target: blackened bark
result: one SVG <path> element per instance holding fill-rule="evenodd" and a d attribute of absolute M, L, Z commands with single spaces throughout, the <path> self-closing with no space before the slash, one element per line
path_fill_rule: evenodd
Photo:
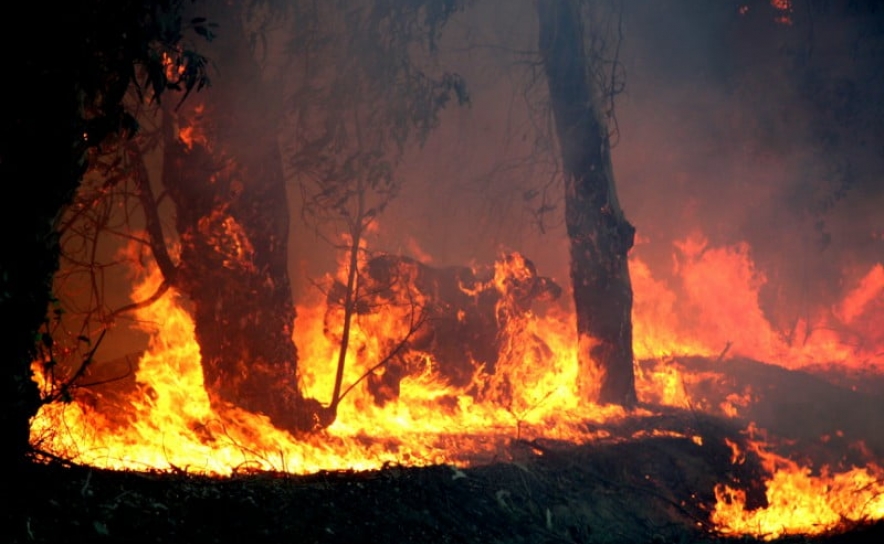
<path fill-rule="evenodd" d="M 297 351 L 292 338 L 295 311 L 287 266 L 289 212 L 276 129 L 281 94 L 268 96 L 268 88 L 243 36 L 237 33 L 236 13 L 225 15 L 228 30 L 211 57 L 219 60 L 222 83 L 200 93 L 201 102 L 187 101 L 192 106 L 178 112 L 178 127 L 193 127 L 195 138 L 185 141 L 167 118 L 163 182 L 176 206 L 176 227 L 180 237 L 181 251 L 175 286 L 192 301 L 196 337 L 200 347 L 206 387 L 215 406 L 230 404 L 267 415 L 277 427 L 293 431 L 309 431 L 325 423 L 319 403 L 303 398 L 297 382 Z"/>
<path fill-rule="evenodd" d="M 0 450 L 0 464 L 14 472 L 30 450 L 30 423 L 42 401 L 30 367 L 39 354 L 38 341 L 51 345 L 48 337 L 39 337 L 51 301 L 53 278 L 59 266 L 60 251 L 58 221 L 70 204 L 86 170 L 90 149 L 131 126 L 122 101 L 138 65 L 149 75 L 146 88 L 165 88 L 157 60 L 157 50 L 164 45 L 174 50 L 181 29 L 180 2 L 98 1 L 74 3 L 63 17 L 45 17 L 45 6 L 30 2 L 19 6 L 15 17 L 5 17 L 0 25 L 0 43 L 3 51 L 16 51 L 6 59 L 4 68 L 10 76 L 3 89 L 7 107 L 0 113 L 0 179 L 11 192 L 0 200 L 3 240 L 0 250 L 0 321 L 3 325 L 3 362 L 0 366 L 0 432 L 5 444 Z M 23 21 L 39 21 L 42 38 L 23 47 L 18 31 Z M 9 493 L 20 500 L 30 489 L 28 479 L 9 483 L 15 487 Z M 184 78 L 185 83 L 200 81 L 202 71 L 198 69 Z"/>
<path fill-rule="evenodd" d="M 85 169 L 85 145 L 77 145 L 78 110 L 73 83 L 35 63 L 16 62 L 9 68 L 19 77 L 31 82 L 34 86 L 10 85 L 9 108 L 0 115 L 0 179 L 11 192 L 0 200 L 3 240 L 0 250 L 0 321 L 3 325 L 3 360 L 0 375 L 0 436 L 4 437 L 0 462 L 10 470 L 23 463 L 30 448 L 30 420 L 37 413 L 41 400 L 30 367 L 37 355 L 38 332 L 47 316 L 54 275 L 59 265 L 59 249 L 56 219 L 70 202 Z M 48 101 L 45 94 L 32 92 L 34 88 L 59 90 Z"/>
<path fill-rule="evenodd" d="M 631 405 L 635 402 L 631 315 L 632 291 L 628 270 L 627 254 L 634 242 L 634 228 L 625 218 L 616 197 L 607 128 L 599 108 L 601 93 L 591 78 L 590 61 L 585 51 L 579 3 L 572 0 L 536 0 L 539 23 L 539 46 L 547 78 L 564 169 L 567 232 L 570 239 L 570 272 L 576 309 L 582 394 L 597 402 Z"/>

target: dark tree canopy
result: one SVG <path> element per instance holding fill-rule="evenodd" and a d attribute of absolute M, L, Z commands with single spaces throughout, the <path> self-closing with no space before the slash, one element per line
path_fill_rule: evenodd
<path fill-rule="evenodd" d="M 9 187 L 15 187 L 16 197 L 2 199 L 3 231 L 21 233 L 5 239 L 0 258 L 0 315 L 8 333 L 0 384 L 0 430 L 10 443 L 4 450 L 4 461 L 21 462 L 28 449 L 29 420 L 41 402 L 30 369 L 40 347 L 52 347 L 52 337 L 39 332 L 51 300 L 52 279 L 58 265 L 57 221 L 73 196 L 89 163 L 89 151 L 113 135 L 137 129 L 132 116 L 124 108 L 123 99 L 133 83 L 146 95 L 158 100 L 162 92 L 174 86 L 192 90 L 205 85 L 204 59 L 180 49 L 186 27 L 201 28 L 200 22 L 184 22 L 178 14 L 182 1 L 97 0 L 69 5 L 64 17 L 46 16 L 45 7 L 30 3 L 21 4 L 14 17 L 4 17 L 2 45 L 7 53 L 5 95 L 8 102 L 0 116 L 0 179 Z M 163 59 L 170 59 L 183 65 L 179 80 L 168 79 Z M 28 27 L 38 34 L 32 39 L 22 40 L 21 27 Z"/>

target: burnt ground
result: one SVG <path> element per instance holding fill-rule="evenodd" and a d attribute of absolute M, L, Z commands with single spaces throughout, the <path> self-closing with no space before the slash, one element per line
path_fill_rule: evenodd
<path fill-rule="evenodd" d="M 851 464 L 856 454 L 849 444 L 863 439 L 862 453 L 881 460 L 882 394 L 852 384 L 848 379 L 789 371 L 749 361 L 731 363 L 692 359 L 670 362 L 695 370 L 708 370 L 708 379 L 684 385 L 710 412 L 724 393 L 750 389 L 755 401 L 737 421 L 693 408 L 655 410 L 655 415 L 632 418 L 604 427 L 610 438 L 583 445 L 540 440 L 508 442 L 505 456 L 490 464 L 464 469 L 442 466 L 412 468 L 392 465 L 376 471 L 323 473 L 306 476 L 249 472 L 222 479 L 182 473 L 141 473 L 97 470 L 58 462 L 35 463 L 19 474 L 7 474 L 3 541 L 13 543 L 114 542 L 211 543 L 272 542 L 325 543 L 573 543 L 591 542 L 680 543 L 755 542 L 745 537 L 730 539 L 715 532 L 708 522 L 715 484 L 724 483 L 746 490 L 752 507 L 764 505 L 763 472 L 754 456 L 735 466 L 724 438 L 740 443 L 746 440 L 745 425 L 750 420 L 779 437 L 794 450 L 783 452 L 812 463 Z M 845 526 L 823 537 L 787 537 L 777 542 L 882 542 L 884 522 Z M 870 380 L 859 376 L 858 381 L 868 386 Z"/>

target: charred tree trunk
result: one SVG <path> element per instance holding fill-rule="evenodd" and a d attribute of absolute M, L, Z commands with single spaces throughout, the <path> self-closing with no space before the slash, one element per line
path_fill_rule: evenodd
<path fill-rule="evenodd" d="M 627 254 L 634 242 L 634 228 L 625 218 L 617 200 L 610 154 L 608 128 L 599 107 L 602 93 L 592 78 L 590 59 L 585 49 L 579 2 L 572 0 L 536 0 L 539 23 L 539 46 L 547 79 L 564 170 L 567 232 L 570 239 L 570 271 L 576 311 L 581 373 L 580 392 L 597 402 L 632 405 L 636 399 L 633 364 L 631 311 L 632 292 L 628 269 Z"/>
<path fill-rule="evenodd" d="M 3 366 L 0 372 L 0 432 L 4 438 L 0 463 L 12 472 L 25 461 L 30 448 L 30 421 L 40 408 L 41 400 L 30 366 L 38 354 L 39 331 L 46 318 L 51 298 L 53 277 L 59 265 L 59 248 L 56 220 L 71 200 L 85 168 L 84 146 L 77 146 L 78 109 L 75 95 L 59 73 L 49 70 L 43 71 L 41 62 L 14 64 L 10 69 L 36 86 L 10 89 L 10 107 L 0 115 L 0 178 L 9 188 L 15 188 L 15 195 L 4 197 L 0 206 L 0 216 L 3 220 L 4 241 L 0 253 L 0 318 L 3 324 Z M 32 92 L 33 88 L 62 89 L 47 101 L 45 95 Z"/>
<path fill-rule="evenodd" d="M 238 33 L 237 12 L 223 14 L 228 30 L 210 57 L 218 60 L 223 84 L 200 93 L 201 102 L 187 101 L 191 107 L 178 112 L 177 128 L 167 111 L 163 182 L 176 206 L 176 225 L 181 245 L 180 261 L 172 283 L 192 301 L 196 337 L 200 347 L 206 387 L 215 406 L 230 404 L 267 415 L 276 426 L 292 431 L 308 431 L 324 424 L 319 404 L 302 396 L 297 379 L 297 351 L 292 338 L 295 311 L 287 265 L 289 215 L 283 170 L 275 127 L 280 116 L 275 104 L 281 103 L 281 94 L 268 95 L 268 85 L 243 36 Z"/>

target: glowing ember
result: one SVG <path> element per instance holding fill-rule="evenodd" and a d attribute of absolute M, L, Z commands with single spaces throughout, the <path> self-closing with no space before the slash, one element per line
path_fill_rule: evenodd
<path fill-rule="evenodd" d="M 770 5 L 780 13 L 775 19 L 776 22 L 783 25 L 790 25 L 793 23 L 791 16 L 793 9 L 792 0 L 771 0 Z"/>

